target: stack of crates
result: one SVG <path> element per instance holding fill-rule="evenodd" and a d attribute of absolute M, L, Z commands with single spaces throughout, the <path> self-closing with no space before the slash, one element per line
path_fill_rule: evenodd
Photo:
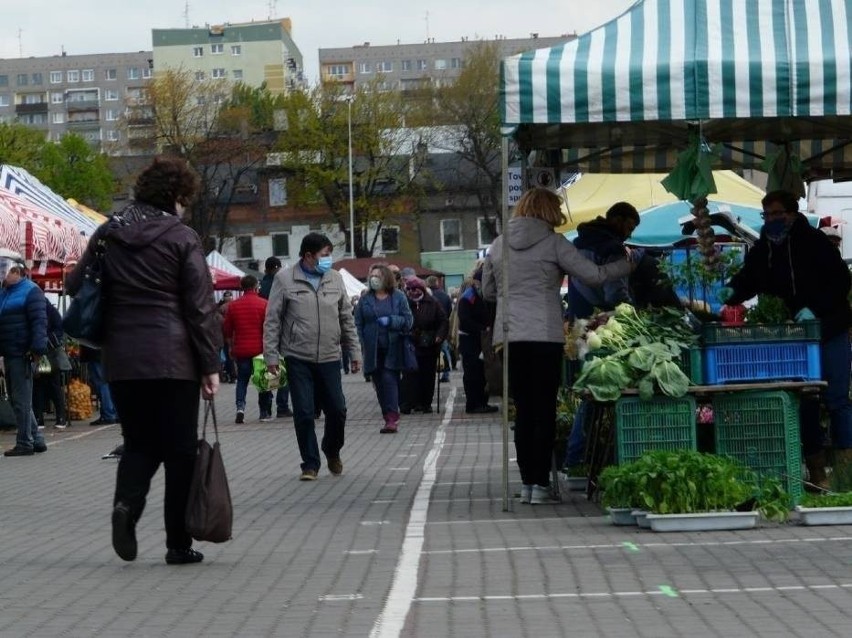
<path fill-rule="evenodd" d="M 696 450 L 696 403 L 692 395 L 680 398 L 656 397 L 650 400 L 642 400 L 637 397 L 622 397 L 616 402 L 615 411 L 617 458 L 619 464 L 636 460 L 646 452 L 660 450 Z"/>
<path fill-rule="evenodd" d="M 717 323 L 708 323 L 703 326 L 704 352 L 704 382 L 711 385 L 739 382 L 752 382 L 782 380 L 805 381 L 821 379 L 820 353 L 820 321 L 778 324 L 747 324 L 728 326 Z"/>
<path fill-rule="evenodd" d="M 773 475 L 779 478 L 795 504 L 802 495 L 802 478 L 799 427 L 799 400 L 793 393 L 781 391 L 755 391 L 717 395 L 713 401 L 715 424 L 715 446 L 717 454 L 728 456 L 761 475 Z"/>

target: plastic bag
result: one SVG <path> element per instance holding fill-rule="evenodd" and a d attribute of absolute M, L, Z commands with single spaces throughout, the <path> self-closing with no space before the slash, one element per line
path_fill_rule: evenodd
<path fill-rule="evenodd" d="M 266 364 L 262 355 L 258 355 L 252 359 L 252 375 L 250 379 L 253 385 L 261 392 L 277 390 L 278 388 L 287 384 L 286 369 L 285 365 L 283 361 L 279 361 L 279 374 L 276 375 L 269 372 Z"/>

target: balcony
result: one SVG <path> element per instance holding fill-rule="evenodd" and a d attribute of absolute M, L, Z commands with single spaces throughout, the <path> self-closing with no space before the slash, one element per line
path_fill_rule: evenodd
<path fill-rule="evenodd" d="M 67 120 L 67 127 L 74 129 L 83 129 L 100 128 L 101 123 L 99 118 L 95 117 L 96 118 L 83 118 L 72 120 Z"/>
<path fill-rule="evenodd" d="M 92 100 L 66 100 L 66 107 L 68 112 L 89 111 L 98 109 L 100 105 L 98 99 Z"/>
<path fill-rule="evenodd" d="M 38 102 L 40 103 L 28 104 L 16 104 L 15 111 L 17 115 L 29 114 L 44 113 L 48 112 L 48 102 Z"/>

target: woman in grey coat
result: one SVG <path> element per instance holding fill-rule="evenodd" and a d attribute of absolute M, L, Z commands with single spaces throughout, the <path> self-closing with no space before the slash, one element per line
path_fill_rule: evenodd
<path fill-rule="evenodd" d="M 587 285 L 596 286 L 628 274 L 633 267 L 626 259 L 599 266 L 587 259 L 563 236 L 554 232 L 554 228 L 565 223 L 558 196 L 545 188 L 534 188 L 521 196 L 506 232 L 494 241 L 484 265 L 482 289 L 485 300 L 497 302 L 494 343 L 508 343 L 509 363 L 509 383 L 516 408 L 515 439 L 517 458 L 522 480 L 521 502 L 537 504 L 551 502 L 550 472 L 555 431 L 556 409 L 564 342 L 560 289 L 564 275 L 577 278 Z M 510 271 L 508 290 L 504 290 L 505 279 L 501 268 L 502 252 L 508 236 Z M 503 333 L 503 313 L 508 313 L 509 335 Z"/>

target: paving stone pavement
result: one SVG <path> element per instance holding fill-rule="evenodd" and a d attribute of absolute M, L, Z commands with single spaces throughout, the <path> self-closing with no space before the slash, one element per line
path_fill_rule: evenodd
<path fill-rule="evenodd" d="M 121 440 L 118 428 L 77 423 L 63 433 L 47 428 L 49 452 L 33 457 L 0 459 L 0 636 L 312 636 L 498 636 L 548 637 L 553 636 L 849 636 L 852 617 L 852 527 L 807 528 L 788 523 L 739 532 L 668 534 L 610 526 L 597 506 L 564 491 L 564 503 L 546 506 L 502 505 L 502 440 L 498 416 L 465 416 L 459 372 L 442 387 L 442 406 L 436 414 L 404 416 L 399 435 L 379 435 L 379 414 L 372 388 L 359 374 L 343 377 L 349 407 L 343 476 L 334 478 L 324 467 L 315 483 L 298 482 L 299 460 L 291 418 L 261 424 L 251 398 L 246 425 L 234 425 L 233 385 L 224 385 L 218 399 L 221 441 L 235 507 L 234 540 L 224 544 L 197 543 L 206 560 L 198 566 L 166 566 L 162 514 L 163 472 L 155 476 L 147 508 L 138 528 L 139 558 L 131 564 L 120 561 L 110 547 L 109 517 L 116 462 L 99 458 Z M 13 433 L 0 433 L 3 449 L 14 445 Z M 511 462 L 512 489 L 517 489 L 517 470 Z"/>

